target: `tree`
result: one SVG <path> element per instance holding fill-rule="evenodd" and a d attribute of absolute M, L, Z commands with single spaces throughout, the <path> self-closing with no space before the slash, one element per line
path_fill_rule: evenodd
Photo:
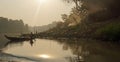
<path fill-rule="evenodd" d="M 82 0 L 63 0 L 69 2 L 74 2 L 75 6 L 76 5 L 73 9 L 72 7 L 72 14 L 71 15 L 79 16 L 80 20 L 84 19 L 88 14 L 87 8 L 84 4 L 84 1 Z M 73 17 L 75 21 L 76 18 L 77 17 Z M 77 21 L 76 20 L 76 22 L 77 22 Z"/>
<path fill-rule="evenodd" d="M 81 6 L 82 5 L 81 0 L 63 0 L 65 1 L 69 2 L 67 3 L 74 2 L 76 6 L 76 9 L 79 9 Z"/>
<path fill-rule="evenodd" d="M 120 1 L 120 0 L 108 0 L 110 1 L 106 0 L 63 0 L 69 2 L 74 2 L 76 6 L 76 9 L 80 11 L 80 13 L 87 13 L 85 12 L 89 13 L 93 13 L 94 11 L 94 13 L 100 11 L 105 11 L 106 14 L 109 14 L 108 17 L 109 18 L 114 18 L 119 16 L 120 14 L 120 6 L 119 8 L 120 4 L 119 5 Z M 106 13 L 106 12 L 107 12 L 108 13 Z M 106 17 L 107 17 L 107 16 L 106 15 Z"/>

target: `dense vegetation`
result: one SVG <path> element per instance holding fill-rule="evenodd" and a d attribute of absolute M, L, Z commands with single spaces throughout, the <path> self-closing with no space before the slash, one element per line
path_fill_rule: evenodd
<path fill-rule="evenodd" d="M 59 22 L 56 27 L 45 32 L 42 32 L 38 34 L 42 37 L 61 37 L 74 38 L 72 37 L 79 38 L 88 38 L 104 40 L 110 40 L 114 41 L 112 40 L 119 41 L 120 39 L 120 11 L 119 13 L 120 9 L 119 5 L 120 1 L 118 0 L 108 0 L 110 1 L 106 0 L 64 0 L 70 2 L 74 2 L 76 6 L 74 8 L 73 7 L 71 12 L 70 15 L 64 14 L 62 14 L 62 18 L 64 22 Z"/>
<path fill-rule="evenodd" d="M 14 20 L 2 17 L 0 17 L 0 33 L 22 33 L 30 31 L 28 29 L 28 25 L 23 23 L 23 21 L 21 20 Z"/>

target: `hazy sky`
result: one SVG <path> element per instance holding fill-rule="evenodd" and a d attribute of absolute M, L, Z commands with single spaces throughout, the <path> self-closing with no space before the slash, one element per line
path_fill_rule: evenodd
<path fill-rule="evenodd" d="M 64 2 L 61 0 L 45 0 L 45 1 L 43 0 L 43 2 L 41 1 L 40 3 L 40 0 L 0 0 L 0 16 L 2 17 L 6 17 L 12 19 L 20 19 L 24 20 L 24 22 L 29 24 L 30 25 L 34 26 L 39 25 L 44 25 L 54 22 L 52 21 L 57 21 L 61 20 L 61 14 L 67 13 L 66 14 L 70 13 L 72 6 L 71 4 L 68 4 Z"/>

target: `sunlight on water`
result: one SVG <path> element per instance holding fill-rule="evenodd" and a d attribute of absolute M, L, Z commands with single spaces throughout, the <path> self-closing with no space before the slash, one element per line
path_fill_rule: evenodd
<path fill-rule="evenodd" d="M 11 44 L 11 45 L 15 45 L 15 46 L 11 47 L 10 44 L 9 44 L 7 48 L 4 52 L 10 54 L 14 55 L 19 56 L 30 58 L 40 61 L 38 60 L 58 60 L 56 62 L 60 61 L 64 62 L 65 61 L 65 57 L 72 56 L 73 55 L 71 51 L 69 50 L 64 51 L 63 49 L 63 45 L 60 44 L 54 40 L 40 39 L 35 39 L 37 40 L 33 42 L 35 43 L 31 46 L 29 41 L 17 44 L 16 42 L 16 45 L 15 44 Z M 23 45 L 18 45 L 21 44 Z"/>
<path fill-rule="evenodd" d="M 32 46 L 30 41 L 21 42 L 17 42 L 13 43 L 14 42 L 8 43 L 8 44 L 3 51 L 5 54 L 3 55 L 6 55 L 5 57 L 10 57 L 8 56 L 16 57 L 14 58 L 12 59 L 17 60 L 15 58 L 21 58 L 26 59 L 27 61 L 27 59 L 31 61 L 31 60 L 37 62 L 79 62 L 77 61 L 82 62 L 120 62 L 119 58 L 120 56 L 119 52 L 120 52 L 119 46 L 112 44 L 112 45 L 111 47 L 111 43 L 91 41 L 87 42 L 89 41 L 79 40 L 56 40 L 40 39 L 35 39 L 37 40 L 32 43 Z M 1 55 L 1 58 L 4 58 L 2 53 Z M 6 58 L 8 59 L 10 58 Z"/>
<path fill-rule="evenodd" d="M 46 54 L 41 54 L 36 56 L 38 56 L 38 57 L 47 59 L 52 57 Z"/>

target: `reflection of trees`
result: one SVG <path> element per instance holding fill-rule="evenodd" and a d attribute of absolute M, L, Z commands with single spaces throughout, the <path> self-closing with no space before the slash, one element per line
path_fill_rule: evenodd
<path fill-rule="evenodd" d="M 80 40 L 60 40 L 59 42 L 63 44 L 63 49 L 65 50 L 69 50 L 70 49 L 73 54 L 73 56 L 65 58 L 68 59 L 69 59 L 70 62 L 85 62 L 83 61 L 88 62 L 98 62 L 102 61 L 103 62 L 107 62 L 120 61 L 118 57 L 120 57 L 120 53 L 119 55 L 120 49 L 119 48 L 120 46 L 112 43 L 106 42 L 93 41 L 92 39 L 92 41 Z"/>
<path fill-rule="evenodd" d="M 24 41 L 10 41 L 6 43 L 5 46 L 6 47 L 13 47 L 18 46 L 22 46 Z"/>
<path fill-rule="evenodd" d="M 63 50 L 68 50 L 69 48 L 72 52 L 74 56 L 75 57 L 67 57 L 67 60 L 68 58 L 70 62 L 83 62 L 85 57 L 88 53 L 88 52 L 84 44 L 83 43 L 79 43 L 79 41 L 77 40 L 62 40 L 59 42 L 65 44 L 63 46 Z"/>
<path fill-rule="evenodd" d="M 23 42 L 29 42 L 32 47 L 34 43 L 34 41 L 32 40 L 28 41 L 10 41 L 8 42 L 3 46 L 8 47 L 12 47 L 21 46 L 25 43 Z"/>

